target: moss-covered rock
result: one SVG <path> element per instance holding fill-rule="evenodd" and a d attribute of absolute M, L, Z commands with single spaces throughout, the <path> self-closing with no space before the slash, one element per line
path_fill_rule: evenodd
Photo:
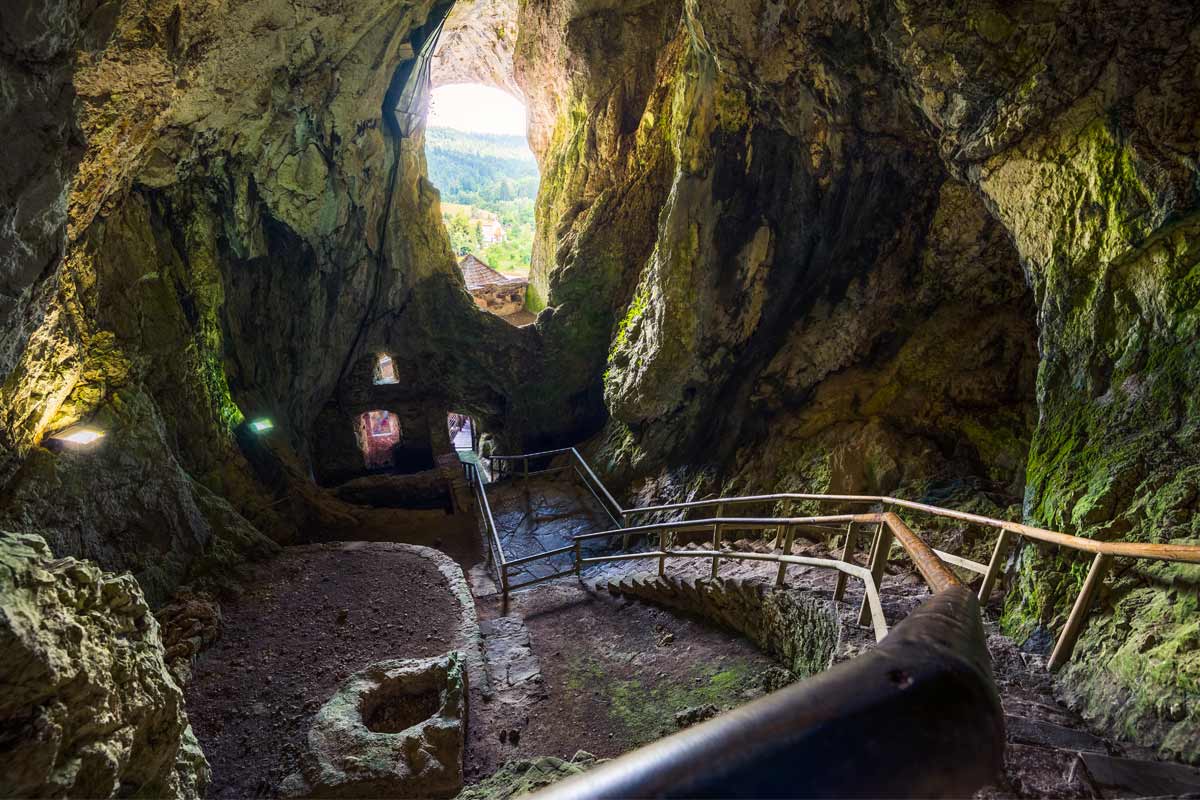
<path fill-rule="evenodd" d="M 456 796 L 456 800 L 505 800 L 529 794 L 564 779 L 584 772 L 598 764 L 604 763 L 607 759 L 599 759 L 585 751 L 578 751 L 571 759 L 567 760 L 549 756 L 509 761 L 490 776 L 466 788 Z"/>
<path fill-rule="evenodd" d="M 91 562 L 55 557 L 43 539 L 37 536 L 0 532 L 0 679 L 6 688 L 0 703 L 0 720 L 10 739 L 0 758 L 0 793 L 16 797 L 103 797 L 130 796 L 202 798 L 209 779 L 209 767 L 188 725 L 181 692 L 167 668 L 158 627 L 134 578 L 103 572 Z"/>

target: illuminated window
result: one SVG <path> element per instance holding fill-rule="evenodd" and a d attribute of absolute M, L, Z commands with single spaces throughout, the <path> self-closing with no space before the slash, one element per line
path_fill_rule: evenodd
<path fill-rule="evenodd" d="M 395 364 L 393 360 L 389 355 L 382 354 L 377 357 L 374 373 L 374 384 L 379 385 L 398 383 L 398 379 Z"/>
<path fill-rule="evenodd" d="M 395 450 L 401 439 L 401 428 L 398 417 L 394 414 L 385 410 L 372 410 L 359 415 L 356 424 L 356 437 L 363 455 L 365 466 L 369 469 L 385 469 L 395 466 Z"/>

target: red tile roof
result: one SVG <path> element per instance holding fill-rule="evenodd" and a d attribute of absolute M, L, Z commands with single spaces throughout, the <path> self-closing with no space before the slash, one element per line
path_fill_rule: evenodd
<path fill-rule="evenodd" d="M 463 273 L 468 291 L 488 285 L 509 283 L 525 285 L 527 281 L 520 279 L 509 279 L 491 268 L 485 263 L 472 254 L 467 254 L 460 259 L 459 266 Z"/>

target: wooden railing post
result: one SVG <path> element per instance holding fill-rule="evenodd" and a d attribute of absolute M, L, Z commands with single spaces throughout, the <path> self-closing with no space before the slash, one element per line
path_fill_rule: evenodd
<path fill-rule="evenodd" d="M 666 551 L 670 541 L 670 532 L 665 530 L 659 531 L 659 551 Z M 665 571 L 666 555 L 659 556 L 658 571 L 658 575 L 661 577 L 665 576 Z"/>
<path fill-rule="evenodd" d="M 890 529 L 881 522 L 876 533 L 869 561 L 869 567 L 872 581 L 877 591 L 880 589 L 888 555 L 893 537 Z M 858 617 L 858 625 L 866 625 L 870 619 L 870 608 L 865 589 Z"/>
<path fill-rule="evenodd" d="M 857 544 L 854 524 L 852 520 L 847 527 L 846 537 L 840 560 L 848 563 L 852 563 Z M 842 601 L 847 583 L 847 574 L 839 571 L 837 574 L 833 597 L 835 601 Z M 881 521 L 879 528 L 883 526 Z M 878 530 L 875 535 L 878 536 Z"/>
<path fill-rule="evenodd" d="M 715 553 L 719 553 L 721 545 L 721 524 L 718 522 L 713 525 L 713 539 L 712 546 Z M 718 574 L 720 559 L 719 555 L 712 556 L 711 577 L 716 578 Z M 715 517 L 720 518 L 723 513 L 723 504 L 719 504 L 716 510 Z"/>
<path fill-rule="evenodd" d="M 784 535 L 784 555 L 790 555 L 794 538 L 794 526 L 786 526 L 786 532 Z M 785 585 L 785 575 L 787 566 L 786 562 L 781 561 L 778 568 L 776 583 L 777 588 Z"/>
<path fill-rule="evenodd" d="M 527 456 L 523 460 L 524 480 L 527 482 L 529 478 L 529 460 Z"/>
<path fill-rule="evenodd" d="M 582 561 L 581 541 L 576 538 L 573 542 L 574 571 L 577 577 L 581 575 Z"/>
<path fill-rule="evenodd" d="M 1002 528 L 994 546 L 993 553 L 979 590 L 978 599 L 981 606 L 985 606 L 991 594 L 998 576 L 1001 570 L 1013 534 L 1006 529 Z"/>
<path fill-rule="evenodd" d="M 1083 586 L 1056 644 L 1047 666 L 1051 671 L 1055 671 L 1068 661 L 1081 632 L 1095 593 L 1102 584 L 1112 562 L 1111 554 L 1098 553 L 1094 558 Z"/>

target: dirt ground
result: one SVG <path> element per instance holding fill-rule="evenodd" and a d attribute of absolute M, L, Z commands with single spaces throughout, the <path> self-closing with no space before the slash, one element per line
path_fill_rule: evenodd
<path fill-rule="evenodd" d="M 348 675 L 384 658 L 429 657 L 448 651 L 458 627 L 460 609 L 443 576 L 431 561 L 408 553 L 361 550 L 323 550 L 319 546 L 291 549 L 261 567 L 249 590 L 237 600 L 223 604 L 222 637 L 196 661 L 192 680 L 185 689 L 189 718 L 213 769 L 209 798 L 270 797 L 281 780 L 295 770 L 311 718 Z"/>
<path fill-rule="evenodd" d="M 505 759 L 545 756 L 568 758 L 581 749 L 602 757 L 613 757 L 678 730 L 676 713 L 711 705 L 722 711 L 764 694 L 762 684 L 768 671 L 778 672 L 775 662 L 744 639 L 698 621 L 656 607 L 587 591 L 577 584 L 549 584 L 515 595 L 510 613 L 523 617 L 540 664 L 547 697 L 523 710 L 528 719 L 516 744 L 508 740 L 496 754 L 468 752 L 468 783 L 494 771 Z M 499 608 L 483 606 L 481 616 L 495 615 Z"/>

